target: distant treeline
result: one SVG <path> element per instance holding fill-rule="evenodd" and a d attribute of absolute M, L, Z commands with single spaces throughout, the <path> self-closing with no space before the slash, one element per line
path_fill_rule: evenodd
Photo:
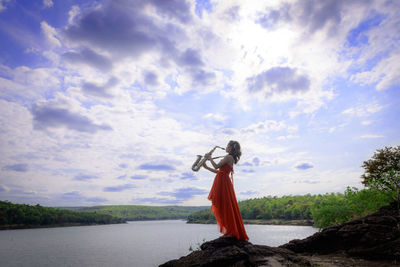
<path fill-rule="evenodd" d="M 239 207 L 244 221 L 257 220 L 256 223 L 275 220 L 281 223 L 296 220 L 313 221 L 315 227 L 321 228 L 342 223 L 356 217 L 360 217 L 377 210 L 381 207 L 390 203 L 393 198 L 392 193 L 385 193 L 379 190 L 367 189 L 348 188 L 344 193 L 335 193 L 319 195 L 285 196 L 281 197 L 271 196 L 247 200 L 239 202 Z M 123 205 L 85 207 L 56 208 L 44 207 L 37 205 L 14 204 L 7 201 L 0 201 L 0 229 L 55 226 L 121 223 L 127 220 L 153 220 L 176 219 L 187 219 L 189 223 L 215 223 L 215 218 L 209 207 L 173 206 L 157 206 Z"/>
<path fill-rule="evenodd" d="M 121 218 L 127 220 L 154 220 L 177 219 L 186 219 L 191 214 L 198 211 L 207 209 L 210 207 L 202 206 L 204 207 L 194 206 L 153 206 L 131 205 L 111 205 L 109 206 L 102 206 L 86 207 L 82 207 L 78 209 L 74 208 L 73 209 L 79 212 L 94 212 L 111 215 L 115 217 Z"/>
<path fill-rule="evenodd" d="M 314 226 L 321 228 L 342 223 L 356 217 L 362 216 L 375 211 L 381 207 L 390 203 L 391 199 L 390 195 L 381 191 L 369 189 L 358 190 L 357 188 L 352 188 L 348 187 L 344 193 L 337 193 L 313 195 L 309 194 L 300 196 L 292 196 L 274 197 L 270 196 L 261 198 L 251 199 L 239 202 L 239 209 L 244 220 L 310 220 L 314 221 Z M 188 223 L 215 223 L 215 218 L 210 209 L 208 209 L 191 214 L 188 218 Z"/>
<path fill-rule="evenodd" d="M 311 211 L 311 207 L 316 200 L 316 196 L 310 195 L 306 195 L 304 196 L 282 196 L 284 197 L 271 196 L 260 198 L 251 199 L 239 202 L 239 207 L 243 220 L 269 220 L 273 219 L 286 220 L 312 220 Z M 215 223 L 216 221 L 215 217 L 211 210 L 209 209 L 191 214 L 188 218 L 188 223 Z"/>
<path fill-rule="evenodd" d="M 7 201 L 0 201 L 0 229 L 10 229 L 19 228 L 40 227 L 61 226 L 76 225 L 107 224 L 126 222 L 123 219 L 114 217 L 109 215 L 91 212 L 79 212 L 48 207 L 43 207 L 39 205 L 13 204 Z"/>

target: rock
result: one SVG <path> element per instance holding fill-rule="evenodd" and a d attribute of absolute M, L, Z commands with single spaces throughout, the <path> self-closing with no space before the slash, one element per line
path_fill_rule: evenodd
<path fill-rule="evenodd" d="M 389 206 L 383 207 L 378 211 L 364 217 L 355 219 L 340 225 L 326 228 L 322 231 L 302 240 L 293 240 L 279 247 L 272 247 L 260 245 L 255 245 L 246 241 L 239 241 L 234 238 L 219 238 L 205 243 L 200 246 L 200 250 L 195 251 L 184 257 L 164 263 L 161 267 L 183 267 L 194 266 L 198 267 L 213 266 L 272 266 L 276 267 L 283 266 L 323 266 L 327 267 L 362 266 L 380 267 L 397 266 L 400 259 L 400 232 L 399 227 L 400 219 L 397 207 L 394 203 Z"/>
<path fill-rule="evenodd" d="M 223 266 L 233 266 L 237 267 L 244 266 L 272 266 L 276 267 L 285 266 L 312 266 L 312 263 L 303 257 L 297 255 L 291 251 L 284 248 L 280 248 L 258 245 L 253 245 L 252 243 L 245 241 L 240 241 L 234 238 L 221 237 L 219 238 L 202 244 L 199 251 L 195 251 L 186 256 L 176 260 L 172 260 L 159 266 L 162 267 L 181 267 L 196 266 L 200 267 Z"/>
<path fill-rule="evenodd" d="M 358 257 L 365 259 L 380 260 L 391 260 L 400 261 L 400 234 L 399 225 L 400 221 L 399 212 L 395 203 L 392 203 L 391 205 L 383 207 L 378 211 L 364 217 L 355 219 L 337 226 L 326 228 L 322 231 L 302 240 L 293 240 L 286 244 L 280 247 L 285 248 L 298 253 L 311 253 L 316 254 L 343 253 L 349 256 Z"/>

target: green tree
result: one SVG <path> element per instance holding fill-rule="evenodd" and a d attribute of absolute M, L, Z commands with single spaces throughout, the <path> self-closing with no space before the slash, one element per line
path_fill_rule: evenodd
<path fill-rule="evenodd" d="M 312 216 L 315 222 L 315 226 L 322 228 L 333 225 L 337 225 L 347 221 L 352 218 L 352 212 L 346 204 L 346 200 L 344 194 L 336 194 L 333 193 L 329 194 L 325 194 L 320 202 L 316 203 L 312 208 Z"/>
<path fill-rule="evenodd" d="M 381 207 L 389 204 L 391 200 L 390 194 L 386 191 L 375 189 L 364 189 L 360 190 L 354 187 L 352 188 L 348 187 L 344 194 L 337 193 L 337 194 L 332 193 L 330 194 L 321 195 L 319 199 L 315 201 L 312 207 L 312 217 L 315 223 L 314 226 L 321 228 L 340 224 L 351 219 L 364 216 L 377 210 Z"/>
<path fill-rule="evenodd" d="M 374 154 L 370 160 L 364 161 L 362 166 L 365 170 L 365 173 L 360 177 L 363 179 L 362 183 L 369 188 L 373 188 L 378 189 L 384 191 L 393 192 L 394 197 L 396 200 L 399 208 L 400 198 L 400 146 L 395 147 L 386 147 L 383 149 L 378 149 Z"/>

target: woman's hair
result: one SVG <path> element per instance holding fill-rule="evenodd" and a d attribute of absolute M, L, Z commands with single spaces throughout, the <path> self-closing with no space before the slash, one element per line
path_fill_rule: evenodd
<path fill-rule="evenodd" d="M 230 142 L 229 140 L 228 146 L 231 147 L 231 151 L 228 153 L 233 157 L 234 161 L 234 162 L 236 165 L 240 158 L 242 153 L 241 154 L 241 149 L 240 144 L 236 141 L 231 140 Z"/>

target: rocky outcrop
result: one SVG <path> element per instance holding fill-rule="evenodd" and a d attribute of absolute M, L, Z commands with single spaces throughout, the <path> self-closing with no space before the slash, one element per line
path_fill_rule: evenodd
<path fill-rule="evenodd" d="M 195 251 L 186 256 L 179 259 L 170 261 L 159 266 L 164 267 L 181 267 L 196 266 L 200 267 L 225 266 L 229 267 L 230 266 L 273 266 L 277 267 L 282 266 L 312 266 L 312 263 L 306 259 L 300 256 L 298 256 L 293 252 L 284 248 L 280 248 L 258 245 L 253 245 L 252 243 L 245 241 L 240 241 L 235 238 L 220 237 L 220 238 L 204 243 L 200 246 L 200 250 Z"/>
<path fill-rule="evenodd" d="M 322 231 L 302 240 L 293 240 L 280 247 L 299 253 L 326 254 L 337 253 L 341 253 L 351 257 L 356 257 L 374 260 L 391 260 L 400 261 L 400 234 L 399 225 L 400 221 L 399 212 L 395 203 L 391 204 L 393 205 L 382 207 L 379 211 L 361 218 L 355 219 L 340 225 L 326 228 Z"/>
<path fill-rule="evenodd" d="M 387 266 L 399 266 L 400 258 L 400 232 L 399 227 L 400 221 L 399 212 L 395 203 L 385 207 L 374 213 L 364 217 L 352 220 L 341 225 L 327 228 L 322 231 L 302 240 L 293 240 L 286 244 L 279 247 L 273 247 L 257 245 L 244 241 L 239 241 L 234 238 L 221 238 L 201 244 L 200 250 L 195 251 L 184 257 L 164 263 L 162 267 L 213 266 L 272 266 L 276 267 L 283 266 L 370 266 L 378 267 Z"/>

